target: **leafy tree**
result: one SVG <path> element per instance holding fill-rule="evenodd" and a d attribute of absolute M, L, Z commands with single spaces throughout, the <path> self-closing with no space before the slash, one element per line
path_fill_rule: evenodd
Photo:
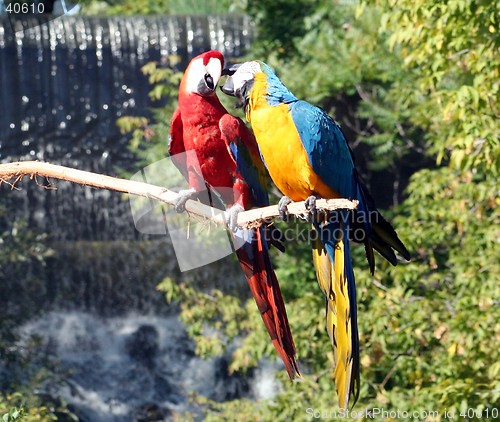
<path fill-rule="evenodd" d="M 17 392 L 9 394 L 0 393 L 0 421 L 5 422 L 23 421 L 24 422 L 50 422 L 60 420 L 58 417 L 64 417 L 68 421 L 78 421 L 77 418 L 61 406 L 46 403 L 42 405 L 42 399 L 28 391 L 23 393 Z"/>
<path fill-rule="evenodd" d="M 100 15 L 104 14 L 115 15 L 151 15 L 156 14 L 183 15 L 218 14 L 239 11 L 240 9 L 237 3 L 226 0 L 141 0 L 131 1 L 109 0 L 78 0 L 83 7 L 83 13 L 91 15 Z"/>
<path fill-rule="evenodd" d="M 482 167 L 497 174 L 500 164 L 498 110 L 500 63 L 498 52 L 500 41 L 498 33 L 498 3 L 489 1 L 464 0 L 444 1 L 430 3 L 423 1 L 412 2 L 404 0 L 394 6 L 391 1 L 373 1 L 386 11 L 381 22 L 382 29 L 390 31 L 390 44 L 405 46 L 402 52 L 406 68 L 419 73 L 414 85 L 402 91 L 414 105 L 415 113 L 412 121 L 428 130 L 427 138 L 431 141 L 431 152 L 438 154 L 438 161 L 450 158 L 452 167 L 466 169 Z"/>
<path fill-rule="evenodd" d="M 319 3 L 317 0 L 298 0 L 291 2 L 284 0 L 262 0 L 258 1 L 246 1 L 246 13 L 250 15 L 256 23 L 258 27 L 257 39 L 254 41 L 253 50 L 258 56 L 267 55 L 274 51 L 281 58 L 290 58 L 297 53 L 296 40 L 305 35 L 306 29 L 304 25 L 304 17 L 310 14 Z"/>

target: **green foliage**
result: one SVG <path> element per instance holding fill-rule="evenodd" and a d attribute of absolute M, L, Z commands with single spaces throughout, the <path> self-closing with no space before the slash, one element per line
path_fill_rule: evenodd
<path fill-rule="evenodd" d="M 46 404 L 42 404 L 40 399 L 31 393 L 26 393 L 16 392 L 10 393 L 0 392 L 0 422 L 7 422 L 21 421 L 26 422 L 46 422 L 57 421 L 57 417 L 54 412 L 54 408 Z"/>
<path fill-rule="evenodd" d="M 129 147 L 133 151 L 137 158 L 137 164 L 140 169 L 148 164 L 166 157 L 167 155 L 168 136 L 171 117 L 177 106 L 177 93 L 182 73 L 174 70 L 179 61 L 178 56 L 170 56 L 166 66 L 161 66 L 155 62 L 150 62 L 142 67 L 142 72 L 149 77 L 149 81 L 153 87 L 149 94 L 152 99 L 157 101 L 162 100 L 166 101 L 165 107 L 157 107 L 152 109 L 153 120 L 140 116 L 123 116 L 118 119 L 117 123 L 122 133 L 132 133 L 132 138 Z"/>
<path fill-rule="evenodd" d="M 237 2 L 229 0 L 168 0 L 169 14 L 192 15 L 221 14 L 231 12 L 238 11 Z"/>
<path fill-rule="evenodd" d="M 83 7 L 83 14 L 134 15 L 150 15 L 157 14 L 180 15 L 194 15 L 221 14 L 230 12 L 239 11 L 238 7 L 228 0 L 139 0 L 131 1 L 127 0 L 123 1 L 115 0 L 79 0 Z"/>
<path fill-rule="evenodd" d="M 414 82 L 402 92 L 412 104 L 415 114 L 412 119 L 415 123 L 427 129 L 432 152 L 438 154 L 438 161 L 450 158 L 452 167 L 468 169 L 478 166 L 497 173 L 500 165 L 498 100 L 500 93 L 500 57 L 498 53 L 500 38 L 498 34 L 498 4 L 494 1 L 460 0 L 433 2 L 404 0 L 396 2 L 383 0 L 370 2 L 379 5 L 384 12 L 381 23 L 383 30 L 390 31 L 390 46 L 401 45 L 405 68 L 419 73 Z"/>
<path fill-rule="evenodd" d="M 319 2 L 316 0 L 297 0 L 292 2 L 285 0 L 258 0 L 258 1 L 246 1 L 246 12 L 251 16 L 258 26 L 257 38 L 253 47 L 254 50 L 258 56 L 267 55 L 274 50 L 280 58 L 285 58 L 290 57 L 296 53 L 295 40 L 300 38 L 305 34 L 304 19 L 315 7 Z"/>
<path fill-rule="evenodd" d="M 51 422 L 61 420 L 78 422 L 78 418 L 66 409 L 64 405 L 59 403 L 42 403 L 42 399 L 28 391 L 29 392 L 18 392 L 7 394 L 0 392 L 0 422 L 12 422 L 16 421 L 29 422 Z"/>
<path fill-rule="evenodd" d="M 106 9 L 106 13 L 114 15 L 116 14 L 131 15 L 140 15 L 163 14 L 169 11 L 169 0 L 137 0 L 133 2 L 127 2 L 119 3 L 117 2 Z"/>
<path fill-rule="evenodd" d="M 2 419 L 1 417 L 2 422 L 10 422 L 18 420 L 21 420 L 25 414 L 24 409 L 20 408 L 14 407 L 7 413 L 3 414 Z"/>
<path fill-rule="evenodd" d="M 181 321 L 187 325 L 188 334 L 196 340 L 196 352 L 201 356 L 207 357 L 223 353 L 226 349 L 226 345 L 240 333 L 245 322 L 246 312 L 241 305 L 241 299 L 233 294 L 226 294 L 220 289 L 216 288 L 202 289 L 195 287 L 189 283 L 175 281 L 170 278 L 166 278 L 157 286 L 158 290 L 164 292 L 168 303 L 175 301 L 181 303 Z M 203 302 L 203 306 L 198 305 Z"/>
<path fill-rule="evenodd" d="M 497 258 L 500 249 L 493 228 L 498 225 L 497 194 L 494 180 L 486 178 L 473 184 L 474 176 L 470 173 L 461 174 L 448 168 L 425 170 L 414 175 L 408 189 L 410 195 L 401 208 L 401 216 L 395 220 L 399 233 L 414 253 L 414 259 L 411 264 L 390 268 L 385 263 L 377 272 L 373 282 L 380 288 L 376 295 L 362 292 L 360 314 L 370 315 L 369 324 L 362 324 L 362 331 L 366 346 L 375 346 L 377 369 L 395 367 L 394 373 L 381 394 L 391 402 L 411 402 L 423 406 L 427 403 L 435 403 L 435 407 L 458 410 L 461 405 L 478 409 L 498 403 L 498 344 L 494 339 L 500 332 L 497 304 L 500 297 L 498 282 L 500 267 Z M 387 336 L 388 328 L 393 332 L 394 336 Z M 371 377 L 369 368 L 365 376 Z"/>

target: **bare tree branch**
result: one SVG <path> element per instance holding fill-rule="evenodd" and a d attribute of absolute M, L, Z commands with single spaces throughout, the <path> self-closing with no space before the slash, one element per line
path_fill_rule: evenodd
<path fill-rule="evenodd" d="M 19 162 L 0 164 L 0 183 L 7 183 L 13 190 L 18 182 L 25 176 L 29 176 L 32 180 L 39 176 L 58 179 L 91 187 L 111 190 L 154 199 L 172 205 L 176 203 L 179 194 L 165 188 L 141 182 L 123 179 L 48 163 L 32 161 Z M 256 227 L 279 216 L 278 206 L 274 205 L 245 211 L 238 214 L 238 225 L 242 227 Z M 218 224 L 226 224 L 226 214 L 217 209 L 189 199 L 186 204 L 186 211 L 190 214 L 212 221 Z M 318 210 L 355 209 L 358 202 L 340 198 L 327 200 L 319 199 L 316 204 Z M 295 202 L 288 205 L 289 214 L 295 215 L 304 218 L 309 214 L 303 202 Z"/>

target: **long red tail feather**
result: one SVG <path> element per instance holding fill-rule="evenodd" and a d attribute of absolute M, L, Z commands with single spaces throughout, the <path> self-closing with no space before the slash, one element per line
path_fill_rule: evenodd
<path fill-rule="evenodd" d="M 270 259 L 268 247 L 263 243 L 262 227 L 254 231 L 252 243 L 247 243 L 236 251 L 238 258 L 246 276 L 251 290 L 262 318 L 276 350 L 283 361 L 290 378 L 300 377 L 300 373 L 295 356 L 295 348 L 291 331 L 288 320 L 284 303 L 277 278 Z"/>

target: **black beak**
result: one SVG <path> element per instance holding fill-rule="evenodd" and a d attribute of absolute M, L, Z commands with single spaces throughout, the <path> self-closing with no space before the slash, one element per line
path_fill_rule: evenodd
<path fill-rule="evenodd" d="M 221 76 L 232 76 L 237 70 L 241 65 L 242 64 L 234 64 L 224 68 L 222 71 Z"/>
<path fill-rule="evenodd" d="M 221 86 L 221 88 L 222 92 L 228 95 L 232 96 L 236 96 L 236 94 L 234 88 L 234 84 L 231 76 L 227 78 L 227 79 L 223 86 Z"/>

